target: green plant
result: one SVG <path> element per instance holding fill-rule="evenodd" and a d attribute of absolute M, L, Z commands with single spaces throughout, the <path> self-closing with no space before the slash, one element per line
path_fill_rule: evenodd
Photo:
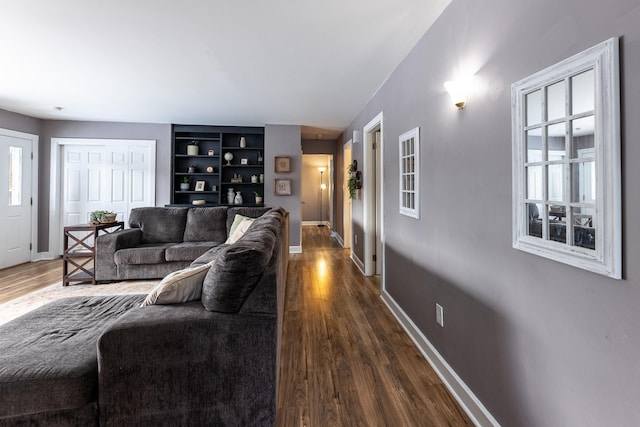
<path fill-rule="evenodd" d="M 262 197 L 262 193 L 255 191 L 253 191 L 254 195 L 257 197 Z"/>
<path fill-rule="evenodd" d="M 349 199 L 356 199 L 357 190 L 361 189 L 361 173 L 357 169 L 357 162 L 354 160 L 348 167 L 347 169 L 349 176 L 347 183 L 349 194 Z"/>
<path fill-rule="evenodd" d="M 191 177 L 187 176 L 184 176 L 183 179 L 183 183 L 187 183 L 187 184 L 191 182 Z"/>
<path fill-rule="evenodd" d="M 114 213 L 115 212 L 104 210 L 95 210 L 90 213 L 90 221 L 93 222 L 101 222 L 105 221 L 107 215 L 113 215 Z"/>

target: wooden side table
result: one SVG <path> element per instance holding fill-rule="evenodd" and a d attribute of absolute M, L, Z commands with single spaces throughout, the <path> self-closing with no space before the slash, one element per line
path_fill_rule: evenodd
<path fill-rule="evenodd" d="M 112 223 L 83 224 L 68 226 L 64 227 L 63 279 L 63 286 L 67 286 L 71 283 L 87 283 L 96 284 L 94 268 L 95 256 L 95 242 L 98 236 L 102 234 L 107 234 L 124 229 L 124 222 L 110 222 Z"/>

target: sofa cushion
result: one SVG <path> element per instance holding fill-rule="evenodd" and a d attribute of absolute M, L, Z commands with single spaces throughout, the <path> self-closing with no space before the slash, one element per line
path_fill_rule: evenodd
<path fill-rule="evenodd" d="M 266 212 L 272 208 L 266 207 L 244 207 L 230 207 L 227 211 L 227 221 L 226 225 L 227 231 L 227 235 L 230 235 L 230 230 L 235 218 L 237 214 L 247 217 L 254 218 L 258 218 Z"/>
<path fill-rule="evenodd" d="M 223 244 L 212 248 L 207 251 L 202 255 L 194 260 L 191 264 L 191 266 L 199 265 L 209 263 L 217 258 L 218 254 L 223 250 L 229 246 L 228 244 Z"/>
<path fill-rule="evenodd" d="M 204 264 L 199 266 L 191 267 L 173 272 L 168 275 L 158 284 L 157 284 L 147 296 L 142 304 L 143 307 L 153 305 L 177 304 L 201 299 L 202 284 L 207 273 L 210 268 L 210 264 Z"/>
<path fill-rule="evenodd" d="M 242 237 L 249 228 L 255 219 L 247 217 L 240 215 L 236 215 L 233 223 L 229 232 L 229 236 L 225 242 L 227 244 L 233 244 Z"/>
<path fill-rule="evenodd" d="M 205 208 L 190 208 L 188 211 L 186 224 L 183 241 L 187 242 L 198 241 L 203 241 L 224 242 L 227 237 L 226 220 L 228 207 L 207 207 Z"/>
<path fill-rule="evenodd" d="M 0 418 L 41 412 L 78 408 L 97 400 L 98 385 L 97 342 L 104 329 L 115 319 L 133 307 L 139 306 L 143 299 L 144 295 L 118 295 L 114 296 L 75 297 L 58 300 L 30 312 L 0 327 Z"/>
<path fill-rule="evenodd" d="M 140 228 L 142 232 L 142 243 L 159 243 L 182 242 L 184 237 L 188 208 L 183 208 L 144 207 L 132 209 L 129 219 L 130 228 Z"/>
<path fill-rule="evenodd" d="M 251 227 L 243 237 L 235 243 L 221 250 L 213 262 L 203 284 L 202 295 L 202 303 L 205 308 L 210 311 L 233 313 L 239 310 L 247 297 L 251 292 L 262 275 L 271 258 L 276 240 L 276 236 L 269 228 Z"/>
<path fill-rule="evenodd" d="M 176 244 L 169 243 L 157 244 L 146 243 L 136 247 L 120 249 L 114 253 L 114 260 L 117 265 L 122 265 L 131 264 L 135 265 L 142 264 L 158 264 L 166 262 L 165 253 L 166 249 Z"/>
<path fill-rule="evenodd" d="M 178 261 L 192 261 L 202 255 L 210 249 L 220 244 L 220 241 L 205 241 L 201 242 L 186 242 L 173 245 L 166 249 L 165 258 L 167 262 Z"/>

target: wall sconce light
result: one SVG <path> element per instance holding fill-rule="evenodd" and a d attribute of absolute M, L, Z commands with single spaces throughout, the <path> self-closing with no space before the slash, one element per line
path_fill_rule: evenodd
<path fill-rule="evenodd" d="M 464 108 L 466 104 L 466 87 L 462 82 L 458 81 L 448 81 L 443 84 L 445 88 L 449 94 L 455 106 L 460 110 Z"/>
<path fill-rule="evenodd" d="M 360 143 L 362 142 L 361 135 L 361 131 L 359 130 L 354 130 L 352 140 L 354 144 Z"/>
<path fill-rule="evenodd" d="M 320 222 L 317 227 L 321 227 L 324 225 L 323 218 L 322 200 L 324 196 L 323 197 L 323 192 L 326 188 L 326 186 L 323 182 L 323 174 L 326 169 L 325 167 L 318 167 L 318 169 L 320 173 L 320 186 L 321 190 L 320 195 Z"/>

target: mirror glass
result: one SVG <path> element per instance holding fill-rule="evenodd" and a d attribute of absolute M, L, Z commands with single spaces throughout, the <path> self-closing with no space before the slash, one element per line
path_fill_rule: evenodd
<path fill-rule="evenodd" d="M 527 198 L 541 200 L 542 198 L 542 166 L 530 166 L 526 168 L 527 170 Z"/>
<path fill-rule="evenodd" d="M 547 127 L 547 159 L 550 161 L 557 161 L 564 160 L 566 156 L 566 124 L 564 122 L 549 126 Z"/>
<path fill-rule="evenodd" d="M 547 120 L 553 120 L 565 117 L 566 113 L 565 112 L 566 97 L 565 96 L 565 86 L 564 81 L 560 81 L 547 87 Z"/>
<path fill-rule="evenodd" d="M 553 165 L 549 165 L 547 170 L 548 176 L 548 201 L 564 201 L 564 186 L 565 188 L 564 165 L 562 164 L 555 164 Z"/>
<path fill-rule="evenodd" d="M 542 119 L 541 108 L 541 90 L 537 90 L 533 92 L 526 95 L 526 111 L 527 117 L 526 124 L 529 126 L 535 125 L 541 123 Z"/>
<path fill-rule="evenodd" d="M 594 128 L 595 123 L 594 116 L 588 116 L 572 121 L 572 158 L 576 159 L 579 158 L 595 158 L 595 153 L 594 149 L 595 145 Z"/>
<path fill-rule="evenodd" d="M 594 110 L 595 100 L 594 68 L 589 70 L 575 76 L 571 77 L 572 97 L 572 114 L 578 114 Z"/>
<path fill-rule="evenodd" d="M 548 226 L 548 233 L 549 239 L 557 242 L 566 243 L 566 207 L 561 205 L 549 205 L 548 208 L 549 221 Z"/>
<path fill-rule="evenodd" d="M 526 161 L 529 163 L 542 161 L 542 142 L 541 129 L 537 128 L 527 131 L 527 157 Z"/>

